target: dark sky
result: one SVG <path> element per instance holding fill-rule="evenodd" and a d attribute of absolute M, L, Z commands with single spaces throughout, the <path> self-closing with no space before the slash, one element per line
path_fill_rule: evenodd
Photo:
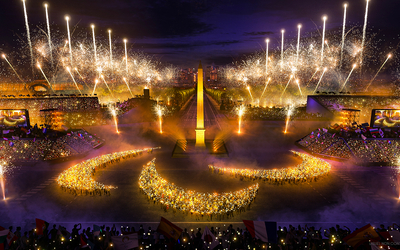
<path fill-rule="evenodd" d="M 297 34 L 297 24 L 301 23 L 303 27 L 303 32 L 316 31 L 316 24 L 320 29 L 322 25 L 321 17 L 325 14 L 328 16 L 327 29 L 334 29 L 342 25 L 344 1 L 340 0 L 216 0 L 110 0 L 49 0 L 50 20 L 63 32 L 67 32 L 64 17 L 67 13 L 71 18 L 71 25 L 75 25 L 79 22 L 79 27 L 86 28 L 90 33 L 90 23 L 96 24 L 96 34 L 106 33 L 107 29 L 112 28 L 114 37 L 128 38 L 130 43 L 130 49 L 143 51 L 158 58 L 163 62 L 170 63 L 183 67 L 194 67 L 200 59 L 207 64 L 214 63 L 220 65 L 229 63 L 242 54 L 256 51 L 265 47 L 265 39 L 267 35 L 271 40 L 271 48 L 278 48 L 280 40 L 280 29 L 285 28 L 287 37 L 295 38 Z M 0 4 L 0 43 L 1 47 L 17 46 L 14 34 L 25 34 L 22 0 L 3 0 Z M 372 0 L 370 3 L 368 23 L 369 27 L 374 29 L 383 28 L 393 33 L 397 33 L 399 29 L 400 17 L 398 13 L 400 6 L 400 0 Z M 45 24 L 45 14 L 42 0 L 26 0 L 29 20 L 31 26 L 41 25 Z M 366 0 L 350 0 L 347 18 L 349 25 L 363 25 Z"/>

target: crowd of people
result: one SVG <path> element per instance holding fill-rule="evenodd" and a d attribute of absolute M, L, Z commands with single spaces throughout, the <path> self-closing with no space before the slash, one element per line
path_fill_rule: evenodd
<path fill-rule="evenodd" d="M 173 238 L 159 230 L 151 227 L 145 228 L 142 224 L 137 228 L 123 225 L 119 227 L 114 224 L 109 226 L 103 225 L 84 228 L 81 223 L 74 225 L 71 230 L 61 225 L 49 225 L 42 231 L 37 228 L 31 228 L 27 231 L 22 231 L 21 227 L 17 227 L 15 231 L 11 225 L 8 229 L 0 227 L 0 231 L 8 233 L 10 239 L 4 241 L 5 249 L 15 250 L 42 249 L 79 249 L 86 248 L 94 250 L 109 250 L 114 249 L 113 239 L 119 236 L 129 236 L 133 234 L 137 234 L 138 249 L 186 249 L 190 250 L 199 249 L 255 249 L 260 250 L 264 249 L 295 250 L 312 249 L 310 250 L 325 249 L 329 250 L 372 249 L 400 249 L 400 233 L 398 224 L 386 226 L 382 224 L 375 228 L 368 225 L 367 230 L 371 237 L 358 239 L 357 244 L 348 240 L 352 234 L 361 230 L 366 227 L 353 230 L 345 226 L 336 225 L 326 229 L 305 225 L 294 226 L 290 225 L 276 228 L 275 241 L 264 242 L 260 240 L 258 236 L 254 237 L 251 231 L 245 226 L 235 227 L 231 224 L 218 227 L 188 229 L 180 229 L 181 233 Z"/>
<path fill-rule="evenodd" d="M 101 183 L 97 182 L 92 178 L 96 170 L 97 169 L 105 167 L 110 164 L 115 163 L 127 158 L 134 157 L 141 154 L 146 151 L 149 153 L 158 148 L 147 148 L 143 149 L 123 151 L 99 156 L 92 158 L 77 164 L 71 167 L 64 171 L 59 175 L 57 179 L 57 183 L 66 191 L 68 191 L 76 195 L 81 194 L 101 194 L 109 194 L 110 190 L 116 188 L 110 185 L 105 185 Z"/>
<path fill-rule="evenodd" d="M 65 97 L 61 95 L 56 97 L 44 97 L 36 98 L 38 97 L 20 98 L 0 98 L 0 106 L 4 109 L 28 109 L 31 123 L 43 123 L 43 119 L 41 114 L 41 110 L 55 109 L 60 112 L 67 113 L 89 113 L 100 110 L 100 105 L 97 97 Z"/>
<path fill-rule="evenodd" d="M 227 173 L 239 178 L 246 180 L 252 180 L 250 181 L 259 180 L 268 181 L 268 182 L 281 184 L 286 183 L 294 183 L 298 182 L 315 180 L 319 177 L 328 174 L 331 168 L 331 165 L 325 161 L 316 157 L 307 154 L 294 151 L 290 151 L 296 155 L 302 158 L 303 162 L 298 165 L 294 167 L 290 167 L 278 169 L 237 169 L 220 167 L 209 165 L 209 170 L 215 173 L 222 174 Z"/>
<path fill-rule="evenodd" d="M 391 163 L 396 162 L 399 156 L 400 142 L 397 138 L 399 133 L 397 129 L 393 130 L 377 130 L 370 128 L 359 126 L 354 126 L 353 128 L 342 126 L 335 126 L 330 128 L 317 129 L 298 141 L 298 144 L 310 151 L 310 152 L 346 160 L 352 158 L 363 163 Z"/>
<path fill-rule="evenodd" d="M 202 193 L 191 190 L 188 190 L 170 183 L 159 175 L 155 166 L 155 159 L 154 159 L 148 163 L 143 168 L 139 178 L 139 186 L 143 193 L 147 195 L 150 200 L 163 206 L 166 211 L 170 208 L 186 213 L 189 213 L 197 215 L 206 215 L 210 216 L 214 215 L 227 214 L 243 209 L 249 205 L 254 200 L 259 188 L 258 184 L 256 184 L 238 191 L 223 193 Z"/>
<path fill-rule="evenodd" d="M 0 140 L 0 157 L 3 157 L 12 162 L 36 162 L 44 160 L 54 160 L 71 156 L 85 153 L 103 144 L 104 140 L 81 129 L 82 130 L 72 131 L 64 135 L 58 137 L 54 136 L 38 138 L 20 138 L 16 139 L 3 137 L 3 140 Z"/>
<path fill-rule="evenodd" d="M 245 119 L 252 120 L 286 120 L 288 116 L 288 107 L 270 107 L 254 106 L 250 105 L 246 105 Z M 318 120 L 325 119 L 319 114 L 307 113 L 305 107 L 296 107 L 291 109 L 291 113 L 290 118 L 292 120 Z M 225 112 L 228 118 L 235 119 L 238 117 L 238 109 L 242 104 L 237 104 L 235 103 L 229 110 Z"/>

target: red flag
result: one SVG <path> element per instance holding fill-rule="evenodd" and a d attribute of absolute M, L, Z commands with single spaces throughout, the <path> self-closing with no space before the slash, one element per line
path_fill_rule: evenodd
<path fill-rule="evenodd" d="M 157 229 L 157 231 L 161 233 L 165 236 L 172 239 L 177 240 L 180 236 L 183 230 L 166 219 L 162 217 L 159 225 Z"/>
<path fill-rule="evenodd" d="M 39 219 L 36 218 L 36 234 L 39 235 L 43 235 L 43 232 L 48 228 L 49 224 L 49 223 L 43 220 Z"/>
<path fill-rule="evenodd" d="M 89 247 L 87 243 L 87 241 L 85 237 L 84 238 L 83 234 L 80 235 L 80 240 L 81 244 L 80 248 L 84 248 Z"/>
<path fill-rule="evenodd" d="M 355 231 L 343 239 L 347 244 L 355 248 L 356 249 L 357 247 L 370 240 L 373 240 L 380 239 L 379 235 L 376 232 L 370 224 L 367 225 Z"/>

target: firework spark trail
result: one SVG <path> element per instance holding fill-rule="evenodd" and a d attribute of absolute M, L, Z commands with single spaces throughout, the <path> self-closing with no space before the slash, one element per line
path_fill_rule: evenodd
<path fill-rule="evenodd" d="M 81 95 L 82 93 L 79 88 L 75 80 L 71 71 L 69 67 L 67 67 L 67 70 L 69 73 L 77 89 L 80 93 Z"/>
<path fill-rule="evenodd" d="M 102 78 L 108 89 L 113 98 L 115 99 L 115 97 L 112 92 L 107 83 L 103 75 L 99 76 Z"/>
<path fill-rule="evenodd" d="M 49 21 L 48 12 L 48 4 L 46 3 L 44 4 L 45 8 L 46 18 L 47 27 L 48 35 L 47 33 L 48 39 L 49 49 L 51 62 L 51 66 L 53 69 L 53 57 L 52 52 L 51 37 Z"/>
<path fill-rule="evenodd" d="M 252 100 L 252 102 L 254 102 L 253 95 L 252 97 L 250 86 L 247 86 L 247 89 L 249 93 Z"/>
<path fill-rule="evenodd" d="M 306 86 L 307 88 L 309 84 L 319 70 L 319 69 L 318 67 L 308 82 Z"/>
<path fill-rule="evenodd" d="M 119 134 L 120 132 L 118 128 L 118 124 L 117 119 L 116 109 L 110 106 L 111 114 L 113 115 L 114 121 L 116 128 L 116 133 Z"/>
<path fill-rule="evenodd" d="M 77 68 L 74 68 L 74 69 L 78 74 L 88 89 L 89 87 L 86 83 L 85 79 L 84 78 L 80 73 Z"/>
<path fill-rule="evenodd" d="M 112 49 L 111 34 L 111 29 L 108 30 L 109 35 L 109 39 L 110 53 L 110 65 L 111 69 L 113 68 L 112 55 Z"/>
<path fill-rule="evenodd" d="M 70 31 L 69 26 L 69 16 L 67 16 L 65 17 L 67 24 L 68 40 L 69 47 L 70 59 L 70 65 L 72 68 L 73 64 L 72 48 L 71 43 Z"/>
<path fill-rule="evenodd" d="M 95 26 L 93 24 L 91 25 L 93 37 L 93 45 L 94 53 L 95 65 L 97 65 L 97 58 L 96 45 L 95 36 L 95 32 L 94 30 Z"/>
<path fill-rule="evenodd" d="M 95 79 L 95 84 L 92 95 L 94 95 L 95 90 L 98 83 L 98 81 L 99 80 Z"/>
<path fill-rule="evenodd" d="M 366 0 L 366 7 L 364 21 L 363 31 L 362 40 L 360 55 L 360 74 L 362 73 L 363 55 L 364 47 L 365 43 L 366 31 L 368 15 L 368 8 L 369 0 Z"/>
<path fill-rule="evenodd" d="M 323 16 L 323 27 L 322 38 L 321 53 L 321 66 L 323 65 L 324 53 L 325 36 L 325 29 L 327 16 Z"/>
<path fill-rule="evenodd" d="M 268 55 L 269 43 L 269 39 L 266 39 L 266 66 L 265 64 L 266 70 L 266 76 L 268 73 Z"/>
<path fill-rule="evenodd" d="M 288 110 L 287 115 L 286 121 L 284 134 L 288 133 L 287 132 L 290 118 L 292 112 L 293 106 L 289 106 Z"/>
<path fill-rule="evenodd" d="M 345 36 L 345 32 L 346 16 L 347 4 L 344 4 L 344 12 L 343 25 L 342 36 L 341 49 L 341 53 L 340 64 L 339 68 L 340 70 L 342 66 L 343 54 L 344 46 Z"/>
<path fill-rule="evenodd" d="M 296 61 L 296 67 L 298 67 L 299 52 L 300 46 L 300 35 L 301 27 L 302 27 L 299 23 L 298 28 L 298 35 L 297 46 Z"/>
<path fill-rule="evenodd" d="M 125 55 L 126 68 L 126 72 L 128 75 L 128 62 L 127 47 L 127 39 L 122 40 L 124 41 Z"/>
<path fill-rule="evenodd" d="M 283 28 L 281 31 L 282 35 L 281 50 L 281 68 L 283 68 L 283 64 L 284 52 L 284 34 L 285 30 Z"/>
<path fill-rule="evenodd" d="M 125 77 L 122 79 L 124 80 L 126 84 L 128 89 L 134 99 L 134 96 L 131 90 L 127 81 Z"/>
<path fill-rule="evenodd" d="M 265 92 L 269 82 L 270 82 L 271 78 L 268 78 L 267 83 L 266 81 L 265 87 L 260 97 L 260 99 L 261 99 Z"/>
<path fill-rule="evenodd" d="M 37 66 L 40 70 L 45 79 L 49 85 L 52 91 L 54 92 L 54 91 L 51 84 L 43 71 L 40 64 L 38 62 Z"/>
<path fill-rule="evenodd" d="M 318 82 L 314 91 L 313 90 L 313 94 L 314 94 L 319 86 L 320 83 L 324 75 L 327 70 L 327 68 L 324 68 L 323 72 Z"/>
<path fill-rule="evenodd" d="M 289 80 L 284 89 L 280 97 L 281 101 L 282 99 L 282 97 L 286 90 L 288 86 L 291 81 L 291 80 L 293 77 L 293 75 L 291 75 Z"/>
<path fill-rule="evenodd" d="M 157 112 L 159 119 L 159 127 L 161 135 L 163 133 L 162 126 L 162 118 L 163 108 L 162 110 L 161 106 L 157 105 Z"/>
<path fill-rule="evenodd" d="M 389 54 L 387 58 L 381 66 L 375 75 L 369 83 L 366 88 L 365 91 L 367 91 L 369 87 L 375 79 L 388 60 L 391 58 L 391 54 Z"/>
<path fill-rule="evenodd" d="M 31 59 L 31 63 L 32 75 L 34 75 L 34 63 L 33 52 L 31 40 L 30 35 L 29 25 L 27 13 L 26 9 L 25 0 L 22 0 L 23 4 L 25 20 L 27 34 L 27 38 L 30 50 Z"/>
<path fill-rule="evenodd" d="M 2 56 L 6 61 L 14 72 L 21 82 L 24 83 L 24 87 L 26 85 L 25 83 L 21 78 L 14 68 L 8 60 L 5 54 L 2 54 Z"/>
<path fill-rule="evenodd" d="M 245 112 L 245 107 L 246 106 L 242 105 L 238 108 L 237 107 L 238 115 L 238 132 L 240 135 L 241 131 L 242 118 Z"/>
<path fill-rule="evenodd" d="M 343 85 L 341 89 L 340 88 L 340 92 L 344 89 L 346 84 L 350 77 L 353 71 L 356 67 L 356 64 L 354 64 L 350 72 Z"/>
<path fill-rule="evenodd" d="M 296 79 L 296 83 L 299 89 L 300 95 L 301 93 L 301 97 L 303 95 L 300 87 L 299 81 L 300 80 Z"/>

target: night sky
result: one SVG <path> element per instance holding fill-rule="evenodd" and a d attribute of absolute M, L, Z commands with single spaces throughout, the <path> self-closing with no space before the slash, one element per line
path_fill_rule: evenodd
<path fill-rule="evenodd" d="M 280 44 L 280 29 L 285 28 L 287 38 L 295 38 L 297 34 L 297 24 L 302 23 L 302 33 L 316 31 L 317 27 L 321 30 L 322 22 L 321 18 L 325 13 L 328 17 L 327 29 L 337 29 L 342 25 L 344 1 L 340 0 L 323 1 L 319 0 L 213 0 L 108 0 L 70 0 L 64 1 L 48 0 L 49 12 L 52 29 L 59 29 L 66 34 L 66 25 L 64 17 L 67 13 L 71 18 L 71 25 L 77 25 L 91 33 L 90 24 L 96 24 L 96 34 L 106 36 L 107 29 L 111 28 L 116 42 L 122 42 L 122 38 L 128 38 L 130 45 L 129 49 L 135 51 L 142 51 L 154 56 L 165 63 L 171 63 L 181 67 L 195 67 L 199 59 L 208 64 L 224 65 L 232 62 L 244 54 L 265 48 L 265 38 L 269 37 L 271 41 L 271 48 L 278 48 Z M 25 34 L 23 7 L 21 0 L 2 0 L 0 6 L 0 51 L 6 51 L 12 49 L 18 49 L 19 45 L 15 42 L 17 34 Z M 400 17 L 398 13 L 400 6 L 400 0 L 371 0 L 369 6 L 368 27 L 376 31 L 383 30 L 387 33 L 397 36 L 399 32 Z M 347 21 L 350 26 L 363 26 L 366 1 L 362 0 L 350 0 L 347 12 Z M 26 0 L 27 8 L 30 25 L 44 27 L 45 21 L 45 11 L 42 0 Z"/>

